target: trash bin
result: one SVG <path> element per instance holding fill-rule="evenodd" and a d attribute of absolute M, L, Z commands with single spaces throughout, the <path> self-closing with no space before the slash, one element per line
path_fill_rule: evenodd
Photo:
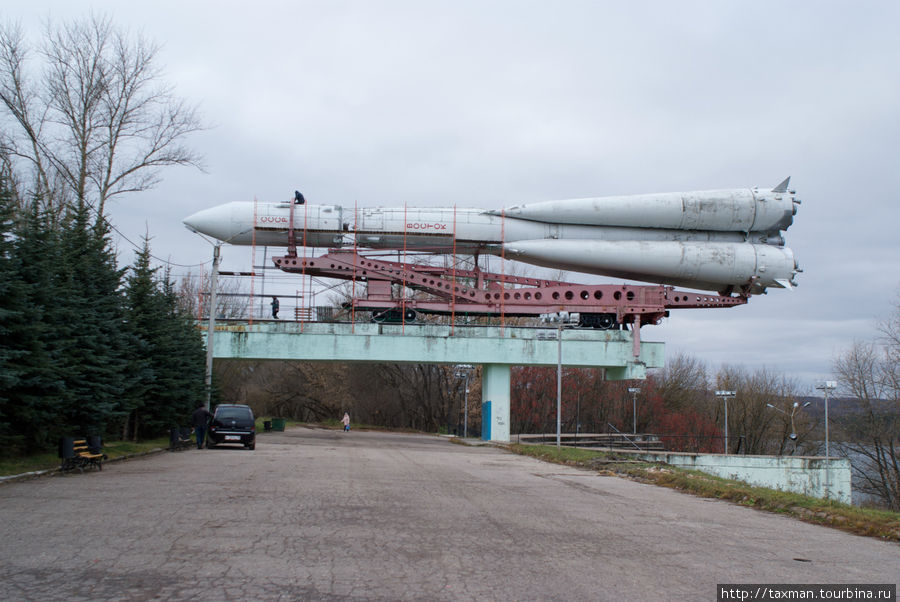
<path fill-rule="evenodd" d="M 102 442 L 102 437 L 98 435 L 90 435 L 86 437 L 87 447 L 91 453 L 101 453 L 103 445 Z"/>
<path fill-rule="evenodd" d="M 271 420 L 267 420 L 263 422 L 264 430 L 265 432 L 269 432 L 272 431 L 272 422 Z"/>
<path fill-rule="evenodd" d="M 277 431 L 285 431 L 285 419 L 281 418 L 272 418 L 272 430 Z"/>
<path fill-rule="evenodd" d="M 169 449 L 174 450 L 178 449 L 179 445 L 180 434 L 178 428 L 170 428 L 170 445 Z"/>

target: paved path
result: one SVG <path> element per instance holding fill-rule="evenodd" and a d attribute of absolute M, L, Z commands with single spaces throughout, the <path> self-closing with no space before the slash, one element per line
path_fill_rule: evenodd
<path fill-rule="evenodd" d="M 284 599 L 653 600 L 715 600 L 716 583 L 895 583 L 900 573 L 900 547 L 721 502 L 701 499 L 661 488 L 540 462 L 489 447 L 460 446 L 438 437 L 354 431 L 350 433 L 299 428 L 260 435 L 255 453 L 238 448 L 166 453 L 109 465 L 101 472 L 42 478 L 0 485 L 0 600 Z"/>

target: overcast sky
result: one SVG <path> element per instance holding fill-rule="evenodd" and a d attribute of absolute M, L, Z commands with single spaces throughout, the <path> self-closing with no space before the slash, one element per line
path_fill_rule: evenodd
<path fill-rule="evenodd" d="M 96 13 L 110 15 L 118 26 L 143 33 L 163 45 L 160 64 L 179 95 L 199 106 L 210 128 L 190 141 L 205 156 L 206 172 L 172 167 L 157 189 L 117 200 L 110 208 L 111 220 L 123 234 L 136 243 L 149 228 L 154 255 L 184 266 L 210 261 L 211 246 L 182 227 L 181 219 L 198 210 L 234 200 L 284 201 L 300 188 L 310 203 L 501 207 L 529 201 L 619 194 L 775 185 L 789 175 L 803 203 L 786 237 L 804 269 L 795 292 L 775 289 L 740 309 L 675 311 L 663 326 L 644 328 L 643 339 L 666 341 L 668 357 L 682 351 L 708 361 L 713 368 L 724 362 L 771 369 L 798 377 L 805 386 L 830 375 L 833 358 L 856 339 L 874 339 L 876 319 L 887 317 L 900 292 L 900 161 L 900 2 L 765 2 L 439 1 L 149 2 L 6 0 L 0 18 L 18 20 L 35 40 L 47 16 L 59 22 Z M 251 262 L 246 247 L 225 248 L 223 269 L 244 270 Z M 119 240 L 122 261 L 131 261 L 131 244 Z"/>

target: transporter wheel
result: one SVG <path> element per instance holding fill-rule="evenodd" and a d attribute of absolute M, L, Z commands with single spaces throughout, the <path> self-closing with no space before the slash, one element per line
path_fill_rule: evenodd
<path fill-rule="evenodd" d="M 616 314 L 610 313 L 582 313 L 578 324 L 583 327 L 605 330 L 615 329 L 617 326 Z"/>
<path fill-rule="evenodd" d="M 372 321 L 378 323 L 399 323 L 403 322 L 410 323 L 415 322 L 417 318 L 417 313 L 411 309 L 407 309 L 404 311 L 397 308 L 392 308 L 381 312 L 375 311 L 372 316 Z"/>

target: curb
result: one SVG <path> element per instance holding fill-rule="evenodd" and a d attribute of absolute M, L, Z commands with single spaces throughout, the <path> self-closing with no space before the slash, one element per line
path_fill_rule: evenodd
<path fill-rule="evenodd" d="M 21 481 L 44 476 L 52 476 L 56 474 L 60 474 L 60 468 L 54 468 L 28 472 L 16 475 L 0 476 L 0 485 L 11 482 Z M 153 449 L 131 454 L 128 454 L 107 460 L 103 463 L 113 463 L 169 451 L 167 448 L 153 448 Z"/>

